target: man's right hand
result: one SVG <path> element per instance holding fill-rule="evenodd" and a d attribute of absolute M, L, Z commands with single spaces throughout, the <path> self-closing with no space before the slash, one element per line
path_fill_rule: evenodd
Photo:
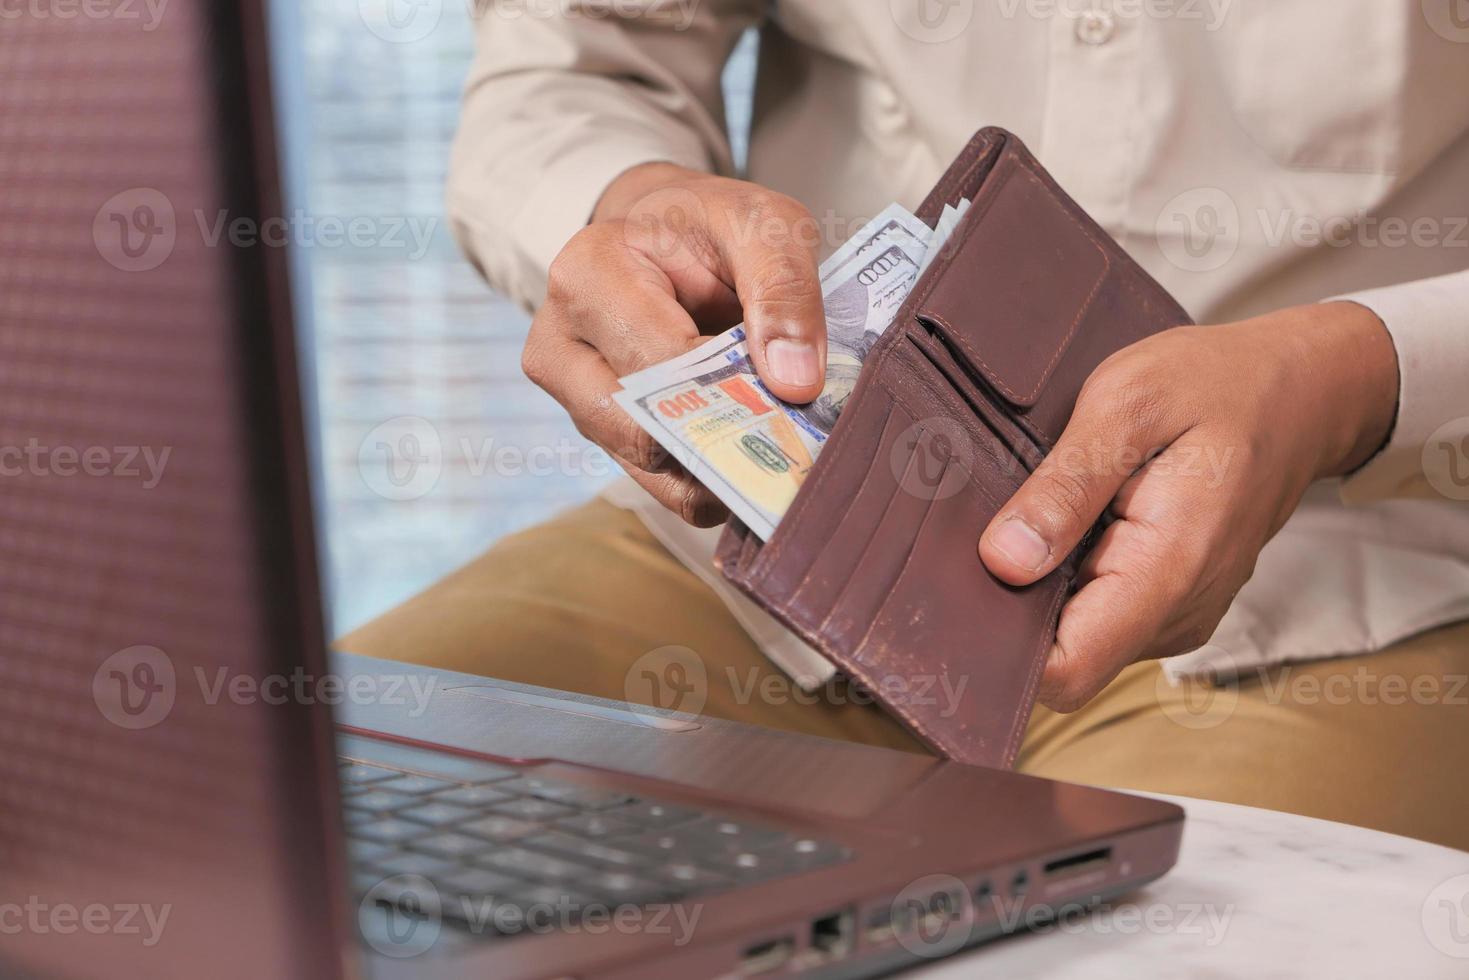
<path fill-rule="evenodd" d="M 777 397 L 800 404 L 817 397 L 824 383 L 826 354 L 825 322 L 815 254 L 817 226 L 807 210 L 793 199 L 747 182 L 707 175 L 669 164 L 653 163 L 632 168 L 607 187 L 590 224 L 570 240 L 551 266 L 546 300 L 532 322 L 521 362 L 526 375 L 565 406 L 580 432 L 613 455 L 641 486 L 691 524 L 709 527 L 725 519 L 725 507 L 666 453 L 611 399 L 620 378 L 684 352 L 709 335 L 744 321 L 751 355 L 760 378 Z"/>

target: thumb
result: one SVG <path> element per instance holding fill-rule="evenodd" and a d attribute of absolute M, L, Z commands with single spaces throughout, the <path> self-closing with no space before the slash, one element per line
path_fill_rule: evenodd
<path fill-rule="evenodd" d="M 806 403 L 818 396 L 824 387 L 826 368 L 826 324 L 817 264 L 812 245 L 802 241 L 801 228 L 812 221 L 807 211 L 793 200 L 776 198 L 762 215 L 748 217 L 755 224 L 757 233 L 728 235 L 722 251 L 742 309 L 751 356 L 759 376 L 776 396 L 794 403 Z"/>
<path fill-rule="evenodd" d="M 1123 463 L 1127 458 L 1140 463 L 1158 435 L 1140 419 L 1094 404 L 1081 404 L 1055 447 L 989 524 L 979 541 L 979 555 L 993 575 L 1012 585 L 1026 585 L 1038 580 L 1058 566 L 1085 536 L 1135 469 Z"/>

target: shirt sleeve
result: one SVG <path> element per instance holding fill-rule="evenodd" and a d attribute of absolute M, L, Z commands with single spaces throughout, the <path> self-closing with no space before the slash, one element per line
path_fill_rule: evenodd
<path fill-rule="evenodd" d="M 1398 497 L 1417 497 L 1469 501 L 1469 271 L 1336 297 L 1368 307 L 1384 322 L 1396 348 L 1400 380 L 1398 411 L 1394 427 L 1384 447 L 1341 483 L 1341 497 L 1348 505 Z"/>
<path fill-rule="evenodd" d="M 721 84 L 722 70 L 740 36 L 763 17 L 767 0 L 563 0 L 555 6 L 515 0 L 475 5 L 476 54 L 467 83 L 459 130 L 451 153 L 446 202 L 454 235 L 469 258 L 495 289 L 531 309 L 544 297 L 547 268 L 569 238 L 587 222 L 604 189 L 614 178 L 637 164 L 658 161 L 726 173 L 733 169 L 725 123 Z"/>

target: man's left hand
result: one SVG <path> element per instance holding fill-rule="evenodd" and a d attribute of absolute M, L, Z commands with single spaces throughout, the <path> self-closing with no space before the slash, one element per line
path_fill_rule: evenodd
<path fill-rule="evenodd" d="M 979 554 L 993 574 L 1009 584 L 1028 585 L 1056 568 L 1105 511 L 1113 517 L 1082 566 L 1077 591 L 1065 606 L 1041 686 L 1040 701 L 1056 710 L 1071 711 L 1086 703 L 1126 666 L 1138 660 L 1173 655 L 1205 644 L 1242 586 L 1250 577 L 1260 550 L 1291 514 L 1312 481 L 1349 472 L 1370 458 L 1389 433 L 1397 400 L 1397 361 L 1391 338 L 1373 312 L 1351 302 L 1298 307 L 1227 325 L 1176 328 L 1138 342 L 1107 359 L 1086 382 L 1069 425 L 1053 450 L 985 530 L 979 542 Z"/>

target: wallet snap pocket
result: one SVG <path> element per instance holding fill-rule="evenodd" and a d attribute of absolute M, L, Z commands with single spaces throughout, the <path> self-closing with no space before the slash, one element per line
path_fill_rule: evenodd
<path fill-rule="evenodd" d="M 951 261 L 938 274 L 918 303 L 916 316 L 939 336 L 974 378 L 1021 414 L 1044 400 L 1073 402 L 1080 381 L 1065 369 L 1065 357 L 1108 276 L 1112 262 L 1101 242 L 1044 181 L 1011 160 L 998 166 L 958 230 L 959 241 Z M 1047 387 L 1055 375 L 1066 376 L 1068 390 L 1051 393 Z"/>

